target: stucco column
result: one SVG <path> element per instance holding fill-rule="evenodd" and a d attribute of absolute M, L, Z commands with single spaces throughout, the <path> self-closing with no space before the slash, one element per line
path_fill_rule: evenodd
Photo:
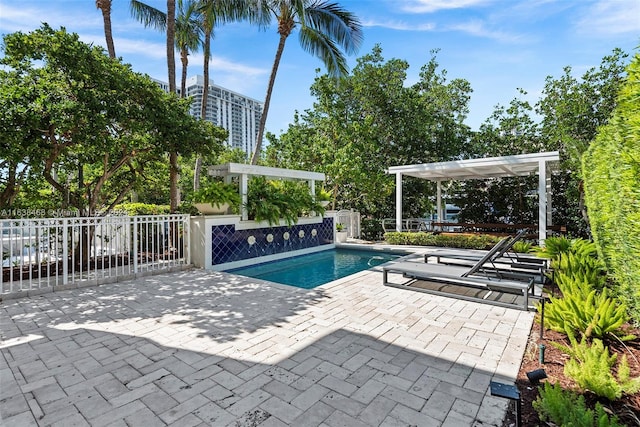
<path fill-rule="evenodd" d="M 402 231 L 402 174 L 397 172 L 396 177 L 396 229 L 398 232 Z"/>
<path fill-rule="evenodd" d="M 547 218 L 547 194 L 546 163 L 543 159 L 539 161 L 538 176 L 539 180 L 538 184 L 539 206 L 539 245 L 543 246 L 546 238 Z"/>
<path fill-rule="evenodd" d="M 437 207 L 436 211 L 437 217 L 437 222 L 444 222 L 442 204 L 442 190 L 441 181 L 437 181 L 436 184 L 437 184 L 437 188 L 436 201 Z"/>

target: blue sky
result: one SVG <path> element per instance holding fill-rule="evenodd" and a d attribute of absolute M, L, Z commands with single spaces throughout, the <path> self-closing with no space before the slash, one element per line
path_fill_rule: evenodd
<path fill-rule="evenodd" d="M 343 7 L 356 14 L 363 24 L 364 42 L 358 54 L 349 58 L 350 66 L 355 65 L 356 57 L 369 53 L 375 44 L 381 44 L 385 59 L 400 58 L 410 63 L 407 85 L 417 81 L 420 67 L 429 61 L 431 49 L 439 49 L 437 60 L 449 79 L 463 78 L 469 81 L 473 90 L 467 124 L 476 130 L 498 104 L 506 105 L 518 95 L 517 87 L 528 91 L 527 99 L 534 102 L 539 98 L 546 76 L 559 77 L 568 64 L 577 76 L 598 63 L 617 46 L 632 55 L 638 52 L 640 41 L 640 0 L 337 0 Z M 263 100 L 278 40 L 275 24 L 263 31 L 242 23 L 220 26 L 212 43 L 213 60 L 210 71 L 214 83 L 259 100 Z M 94 0 L 0 0 L 0 34 L 31 31 L 46 22 L 55 28 L 63 26 L 69 31 L 78 33 L 83 41 L 105 46 L 101 12 L 96 9 Z M 277 77 L 266 129 L 278 135 L 286 129 L 295 112 L 311 108 L 313 100 L 308 91 L 322 62 L 300 49 L 296 33 L 288 39 Z M 129 0 L 113 0 L 112 20 L 116 54 L 136 70 L 167 81 L 164 36 L 153 29 L 146 29 L 129 15 Z M 198 52 L 190 56 L 189 75 L 202 74 L 202 54 Z M 167 6 L 165 0 L 147 0 L 149 4 L 162 10 Z M 180 64 L 177 56 L 177 73 L 179 77 Z"/>

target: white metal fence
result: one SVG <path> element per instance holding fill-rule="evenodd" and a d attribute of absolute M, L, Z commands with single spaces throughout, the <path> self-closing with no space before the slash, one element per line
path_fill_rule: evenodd
<path fill-rule="evenodd" d="M 349 238 L 360 238 L 361 234 L 361 228 L 360 213 L 352 210 L 341 210 L 336 213 L 335 218 L 336 223 L 340 223 L 344 225 L 346 231 Z"/>
<path fill-rule="evenodd" d="M 2 274 L 0 285 L 0 299 L 32 295 L 55 290 L 117 281 L 156 271 L 165 271 L 190 264 L 189 243 L 189 215 L 154 215 L 150 216 L 116 216 L 69 218 L 23 219 L 0 219 Z"/>

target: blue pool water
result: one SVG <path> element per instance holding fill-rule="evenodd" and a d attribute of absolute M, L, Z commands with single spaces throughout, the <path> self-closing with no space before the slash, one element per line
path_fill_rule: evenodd
<path fill-rule="evenodd" d="M 405 255 L 407 253 L 392 253 L 388 252 L 346 249 L 333 249 L 261 264 L 230 270 L 230 273 L 261 279 L 306 289 L 310 289 L 340 278 L 368 269 Z"/>

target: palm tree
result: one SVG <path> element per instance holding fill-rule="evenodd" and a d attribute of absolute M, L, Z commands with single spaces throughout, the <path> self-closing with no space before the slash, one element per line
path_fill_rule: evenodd
<path fill-rule="evenodd" d="M 200 43 L 202 33 L 196 10 L 197 3 L 189 0 L 178 0 L 177 6 L 178 12 L 176 16 L 175 0 L 167 0 L 167 14 L 137 0 L 131 0 L 130 6 L 132 15 L 147 27 L 151 26 L 167 33 L 167 53 L 169 85 L 169 92 L 176 93 L 175 76 L 175 66 L 174 45 L 180 52 L 182 65 L 181 84 L 181 96 L 186 97 L 186 83 L 189 52 L 197 49 Z M 179 199 L 178 192 L 178 153 L 173 151 L 169 154 L 170 172 L 170 208 L 173 213 L 177 207 Z"/>
<path fill-rule="evenodd" d="M 202 17 L 202 27 L 204 34 L 203 52 L 204 56 L 204 65 L 203 74 L 204 84 L 202 97 L 201 114 L 202 120 L 206 120 L 206 113 L 208 100 L 209 86 L 209 66 L 211 51 L 211 40 L 214 35 L 214 30 L 217 25 L 229 22 L 247 19 L 252 23 L 264 26 L 268 24 L 270 20 L 270 14 L 266 6 L 266 2 L 259 0 L 200 0 L 199 10 Z M 198 190 L 202 163 L 202 157 L 198 156 L 194 170 L 194 190 Z"/>
<path fill-rule="evenodd" d="M 103 17 L 104 29 L 106 42 L 108 51 L 110 58 L 116 58 L 112 32 L 111 21 L 111 8 L 112 0 L 96 0 L 96 7 L 101 10 Z"/>
<path fill-rule="evenodd" d="M 179 50 L 182 65 L 181 82 L 181 97 L 186 97 L 186 81 L 189 62 L 188 55 L 193 52 L 197 51 L 202 42 L 203 34 L 201 26 L 200 17 L 197 11 L 198 2 L 193 0 L 178 0 L 177 5 L 177 11 L 175 21 L 175 47 Z M 131 0 L 131 11 L 132 15 L 147 27 L 152 27 L 163 32 L 167 30 L 167 14 L 157 9 L 137 0 Z"/>
<path fill-rule="evenodd" d="M 176 93 L 175 72 L 175 40 L 176 24 L 175 20 L 176 12 L 176 4 L 175 0 L 167 0 L 167 17 L 166 46 L 168 70 L 169 92 L 174 94 Z"/>
<path fill-rule="evenodd" d="M 362 26 L 357 17 L 335 3 L 325 0 L 264 0 L 271 13 L 278 19 L 278 33 L 280 37 L 267 90 L 255 148 L 251 160 L 251 164 L 257 164 L 260 154 L 269 107 L 276 75 L 285 45 L 286 40 L 296 26 L 300 24 L 300 42 L 303 49 L 321 59 L 326 66 L 328 74 L 334 77 L 338 77 L 348 74 L 348 69 L 345 58 L 340 47 L 348 54 L 356 53 L 363 39 Z"/>
<path fill-rule="evenodd" d="M 267 25 L 270 19 L 270 15 L 265 2 L 261 0 L 199 0 L 198 10 L 202 17 L 201 25 L 204 35 L 203 51 L 204 57 L 204 82 L 203 101 L 201 111 L 202 120 L 206 118 L 206 101 L 208 96 L 209 66 L 211 51 L 211 40 L 214 36 L 215 27 L 220 24 L 247 19 L 252 23 L 262 26 Z"/>

